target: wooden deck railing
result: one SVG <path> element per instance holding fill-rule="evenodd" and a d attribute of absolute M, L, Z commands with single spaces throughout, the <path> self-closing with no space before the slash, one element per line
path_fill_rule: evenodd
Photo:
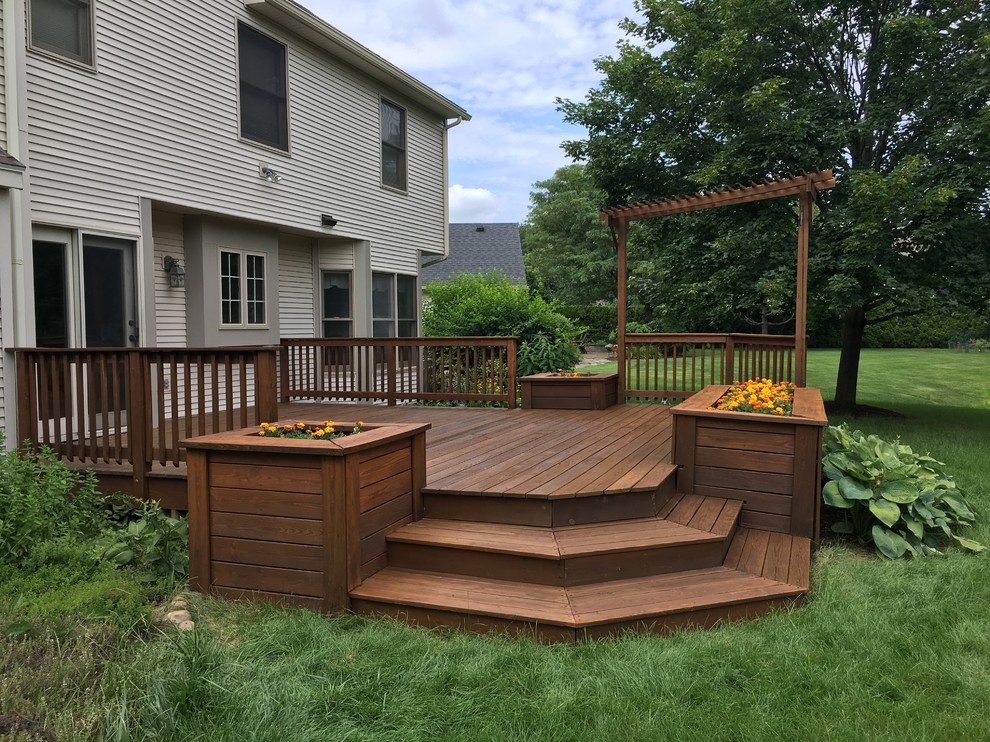
<path fill-rule="evenodd" d="M 626 399 L 661 400 L 685 399 L 708 384 L 728 384 L 758 376 L 780 381 L 793 381 L 794 336 L 749 334 L 666 334 L 626 334 L 624 386 Z"/>
<path fill-rule="evenodd" d="M 382 400 L 393 406 L 400 401 L 450 401 L 499 403 L 514 409 L 516 405 L 516 339 L 509 337 L 449 337 L 445 338 L 397 338 L 283 339 L 280 372 L 280 401 L 285 402 L 301 399 Z"/>
<path fill-rule="evenodd" d="M 235 429 L 278 417 L 276 390 L 277 347 L 230 347 L 202 349 L 16 349 L 19 439 L 46 445 L 65 460 L 96 464 L 132 464 L 134 494 L 144 494 L 144 481 L 154 462 L 177 467 L 184 456 L 178 441 L 187 436 Z"/>

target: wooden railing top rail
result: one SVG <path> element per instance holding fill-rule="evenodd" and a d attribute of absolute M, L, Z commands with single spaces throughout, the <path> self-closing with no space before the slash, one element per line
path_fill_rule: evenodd
<path fill-rule="evenodd" d="M 747 342 L 760 343 L 768 345 L 794 345 L 794 335 L 768 335 L 748 333 L 626 333 L 626 343 L 674 343 L 678 342 L 693 343 L 713 343 L 726 342 L 730 339 L 736 342 Z"/>
<path fill-rule="evenodd" d="M 369 345 L 392 346 L 429 346 L 433 347 L 471 345 L 479 346 L 484 345 L 508 346 L 519 339 L 513 336 L 456 336 L 454 337 L 418 337 L 386 338 L 382 337 L 362 338 L 284 338 L 280 340 L 282 346 L 346 346 Z"/>

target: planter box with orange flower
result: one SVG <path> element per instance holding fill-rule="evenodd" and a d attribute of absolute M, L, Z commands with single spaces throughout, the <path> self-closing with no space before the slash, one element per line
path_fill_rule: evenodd
<path fill-rule="evenodd" d="M 361 432 L 327 440 L 323 433 L 304 439 L 265 436 L 255 427 L 184 440 L 187 451 L 190 544 L 190 583 L 193 589 L 229 597 L 252 596 L 333 612 L 348 610 L 348 592 L 385 565 L 385 537 L 390 531 L 419 517 L 421 510 L 421 490 L 425 482 L 425 424 L 361 425 Z M 356 423 L 337 423 L 335 430 L 350 432 Z M 317 432 L 326 428 L 317 423 L 303 423 Z"/>
<path fill-rule="evenodd" d="M 707 387 L 674 408 L 673 459 L 678 468 L 677 487 L 680 493 L 739 499 L 745 502 L 741 515 L 740 525 L 763 530 L 783 532 L 813 539 L 818 538 L 821 491 L 822 434 L 827 422 L 820 391 L 812 388 L 793 389 L 793 403 L 790 414 L 769 414 L 713 409 L 717 402 L 732 388 L 723 384 Z"/>
<path fill-rule="evenodd" d="M 572 409 L 603 410 L 618 403 L 618 373 L 600 373 L 574 372 L 572 373 L 543 373 L 526 376 L 519 379 L 522 393 L 522 405 L 524 409 Z"/>

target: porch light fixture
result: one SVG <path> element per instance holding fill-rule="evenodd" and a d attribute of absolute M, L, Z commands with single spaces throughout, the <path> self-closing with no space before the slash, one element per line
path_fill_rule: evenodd
<path fill-rule="evenodd" d="M 321 214 L 321 225 L 325 227 L 334 227 L 338 224 L 338 220 L 327 214 Z"/>
<path fill-rule="evenodd" d="M 271 183 L 278 183 L 284 179 L 277 171 L 270 167 L 265 163 L 259 163 L 259 176 Z"/>
<path fill-rule="evenodd" d="M 167 255 L 163 257 L 163 267 L 168 274 L 170 287 L 175 288 L 180 288 L 184 287 L 185 281 L 185 269 L 177 259 Z"/>

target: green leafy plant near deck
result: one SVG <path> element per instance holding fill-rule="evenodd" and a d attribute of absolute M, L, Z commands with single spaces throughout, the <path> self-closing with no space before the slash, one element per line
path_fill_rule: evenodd
<path fill-rule="evenodd" d="M 985 548 L 976 541 L 958 535 L 959 528 L 972 525 L 976 518 L 963 493 L 945 470 L 944 464 L 927 455 L 920 455 L 898 441 L 890 442 L 841 425 L 827 428 L 824 436 L 823 469 L 828 481 L 823 490 L 824 501 L 830 505 L 847 510 L 848 518 L 831 526 L 835 532 L 852 534 L 863 544 L 873 544 L 882 556 L 893 559 L 909 554 L 920 556 L 939 554 L 944 546 L 954 542 L 972 551 L 981 551 Z"/>

